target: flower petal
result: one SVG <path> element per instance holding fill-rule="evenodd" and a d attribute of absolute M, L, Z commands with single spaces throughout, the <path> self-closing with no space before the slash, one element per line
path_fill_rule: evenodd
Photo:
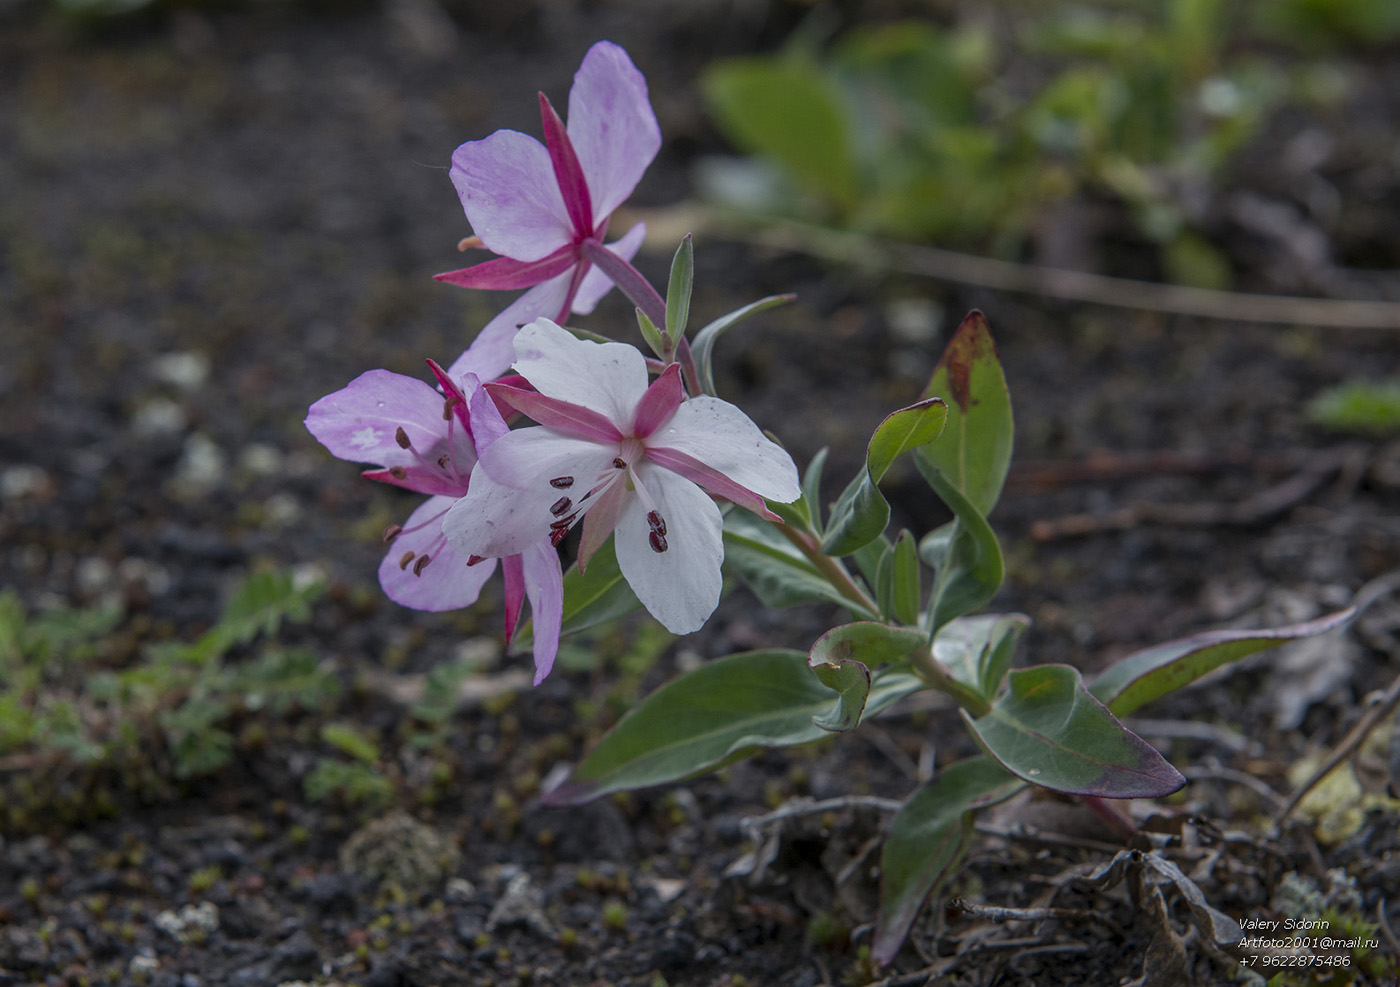
<path fill-rule="evenodd" d="M 575 314 L 584 315 L 591 314 L 598 303 L 614 285 L 611 279 L 595 266 L 591 266 L 583 278 L 572 303 L 572 310 Z M 639 222 L 620 238 L 607 245 L 608 250 L 630 262 L 635 256 L 645 239 L 646 227 L 644 223 Z"/>
<path fill-rule="evenodd" d="M 491 394 L 540 424 L 569 434 L 578 438 L 600 443 L 620 443 L 623 434 L 607 417 L 589 408 L 556 399 L 529 389 L 493 383 L 490 387 Z"/>
<path fill-rule="evenodd" d="M 640 439 L 645 439 L 669 420 L 685 399 L 685 393 L 680 378 L 680 365 L 672 362 L 649 387 L 646 393 L 636 406 L 631 434 Z"/>
<path fill-rule="evenodd" d="M 495 569 L 494 559 L 488 559 L 472 566 L 443 539 L 442 518 L 457 498 L 435 496 L 428 499 L 413 512 L 403 526 L 403 532 L 391 544 L 379 568 L 379 580 L 386 595 L 404 607 L 425 611 L 446 611 L 468 606 L 476 600 L 482 587 Z M 415 574 L 415 563 L 426 551 L 432 560 Z M 411 554 L 406 564 L 403 558 Z"/>
<path fill-rule="evenodd" d="M 661 146 L 661 132 L 649 101 L 646 80 L 621 47 L 603 40 L 590 48 L 575 76 L 569 97 L 567 129 L 590 188 L 595 226 L 601 223 L 630 195 Z"/>
<path fill-rule="evenodd" d="M 577 251 L 567 243 L 541 258 L 525 261 L 502 256 L 465 268 L 433 275 L 435 280 L 467 288 L 487 290 L 509 290 L 530 287 L 573 269 L 577 263 Z"/>
<path fill-rule="evenodd" d="M 766 437 L 746 415 L 732 404 L 710 396 L 699 396 L 683 403 L 668 423 L 650 437 L 647 443 L 649 457 L 661 462 L 665 459 L 664 450 L 669 449 L 694 459 L 739 485 L 765 498 L 783 503 L 795 502 L 800 493 L 796 467 L 788 453 Z M 669 466 L 684 474 L 685 469 L 670 461 Z M 723 490 L 714 490 L 727 497 Z"/>
<path fill-rule="evenodd" d="M 718 507 L 698 486 L 679 476 L 645 463 L 638 470 L 638 483 L 644 485 L 654 506 L 649 507 L 641 496 L 630 498 L 624 507 L 616 530 L 615 545 L 620 568 L 635 594 L 651 614 L 672 633 L 685 634 L 700 629 L 718 604 L 722 587 L 721 563 L 723 559 L 722 522 Z M 664 551 L 655 551 L 647 512 L 654 509 L 665 523 Z"/>
<path fill-rule="evenodd" d="M 383 370 L 372 370 L 312 405 L 305 421 L 308 430 L 335 456 L 355 462 L 377 463 L 386 469 L 366 472 L 367 476 L 426 493 L 461 494 L 476 458 L 467 430 L 449 425 L 443 418 L 444 396 L 424 381 Z M 436 460 L 446 455 L 457 470 L 436 468 Z M 412 448 L 402 448 L 396 439 L 400 428 Z"/>
<path fill-rule="evenodd" d="M 541 393 L 553 398 L 597 411 L 608 417 L 621 430 L 630 427 L 635 406 L 647 390 L 648 382 L 645 358 L 635 347 L 617 342 L 601 343 L 578 339 L 549 320 L 541 318 L 521 328 L 515 339 L 515 369 Z"/>
<path fill-rule="evenodd" d="M 450 175 L 473 231 L 492 252 L 521 261 L 533 261 L 544 257 L 572 241 L 572 228 L 546 148 L 535 139 L 517 131 L 501 130 L 482 140 L 464 143 L 453 154 Z"/>
<path fill-rule="evenodd" d="M 564 302 L 571 272 L 566 272 L 534 286 L 520 296 L 482 328 L 470 345 L 448 368 L 449 375 L 458 380 L 466 373 L 473 373 L 482 381 L 494 380 L 506 372 L 515 359 L 514 339 L 519 327 L 541 317 L 550 317 L 558 313 Z"/>
<path fill-rule="evenodd" d="M 561 630 L 563 602 L 562 572 L 557 552 L 546 539 L 521 553 L 526 593 L 530 601 L 533 638 L 533 653 L 535 668 L 534 684 L 539 685 L 551 670 L 557 654 Z"/>

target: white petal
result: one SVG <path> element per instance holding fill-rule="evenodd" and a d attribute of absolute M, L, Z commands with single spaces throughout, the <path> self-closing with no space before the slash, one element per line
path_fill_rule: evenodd
<path fill-rule="evenodd" d="M 615 546 L 620 568 L 635 594 L 651 614 L 672 633 L 685 634 L 700 629 L 717 606 L 722 588 L 721 566 L 723 558 L 722 521 L 718 506 L 697 485 L 668 471 L 642 464 L 637 477 L 654 503 L 649 507 L 642 496 L 629 498 L 616 529 Z M 656 552 L 651 542 L 651 528 L 646 515 L 654 508 L 665 522 L 666 551 Z"/>
<path fill-rule="evenodd" d="M 541 318 L 521 328 L 515 339 L 515 369 L 542 394 L 585 407 L 605 415 L 625 433 L 630 427 L 635 406 L 647 389 L 648 380 L 645 358 L 635 347 L 617 342 L 599 343 L 579 339 L 547 319 Z"/>
<path fill-rule="evenodd" d="M 752 421 L 732 404 L 711 396 L 700 396 L 683 403 L 669 422 L 646 440 L 648 447 L 666 447 L 687 454 L 761 496 L 779 503 L 790 503 L 800 497 L 800 488 L 795 464 L 787 452 L 766 437 Z"/>
<path fill-rule="evenodd" d="M 613 458 L 617 456 L 617 446 L 602 445 L 574 437 L 562 435 L 544 427 L 536 426 L 513 430 L 499 437 L 483 450 L 484 469 L 498 484 L 524 491 L 539 488 L 555 491 L 552 501 L 565 494 L 576 501 L 582 499 L 597 478 L 610 468 Z M 551 480 L 572 478 L 573 484 L 551 485 Z"/>

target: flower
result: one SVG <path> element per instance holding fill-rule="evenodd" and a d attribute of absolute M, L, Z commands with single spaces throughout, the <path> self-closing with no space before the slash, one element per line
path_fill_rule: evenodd
<path fill-rule="evenodd" d="M 444 536 L 443 521 L 451 506 L 467 493 L 479 453 L 508 431 L 503 417 L 476 377 L 468 375 L 455 380 L 435 363 L 428 361 L 443 390 L 439 391 L 423 381 L 384 370 L 372 370 L 312 405 L 304 423 L 313 436 L 340 459 L 383 464 L 379 468 L 365 471 L 364 476 L 430 495 L 402 525 L 389 526 L 384 536 L 390 547 L 379 567 L 379 578 L 386 595 L 406 608 L 442 612 L 472 604 L 495 568 L 495 557 L 477 558 L 457 552 Z M 556 655 L 562 615 L 562 575 L 557 553 L 546 536 L 501 557 L 505 589 L 507 642 L 514 632 L 525 597 L 530 601 L 534 626 L 535 684 L 549 673 Z"/>
<path fill-rule="evenodd" d="M 680 635 L 699 629 L 717 606 L 721 589 L 722 517 L 710 495 L 722 497 L 776 521 L 763 499 L 790 503 L 800 495 L 796 468 L 790 457 L 735 406 L 710 396 L 686 398 L 675 363 L 649 385 L 645 357 L 631 345 L 580 340 L 545 318 L 522 327 L 515 339 L 515 369 L 535 390 L 498 383 L 485 386 L 492 394 L 541 424 L 508 432 L 482 451 L 466 496 L 450 507 L 441 529 L 460 554 L 506 556 L 548 534 L 556 544 L 575 524 L 581 524 L 580 569 L 613 532 L 619 567 L 640 601 L 669 630 Z"/>
<path fill-rule="evenodd" d="M 518 131 L 501 130 L 482 140 L 464 143 L 454 151 L 450 174 L 476 238 L 499 257 L 467 268 L 437 275 L 437 280 L 472 288 L 497 289 L 531 288 L 481 333 L 472 346 L 484 379 L 493 378 L 491 359 L 503 356 L 509 365 L 509 342 L 518 326 L 541 315 L 563 323 L 571 312 L 588 314 L 618 277 L 625 277 L 646 230 L 640 222 L 619 240 L 605 247 L 603 241 L 612 212 L 629 196 L 661 146 L 660 130 L 649 102 L 646 81 L 621 46 L 600 41 L 587 52 L 570 90 L 567 129 L 543 93 L 539 94 L 546 144 Z M 610 274 L 593 268 L 605 264 Z M 646 290 L 640 284 L 623 287 Z"/>

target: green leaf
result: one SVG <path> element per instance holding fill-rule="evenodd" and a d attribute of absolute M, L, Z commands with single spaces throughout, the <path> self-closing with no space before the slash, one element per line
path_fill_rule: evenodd
<path fill-rule="evenodd" d="M 802 184 L 843 212 L 855 204 L 859 190 L 851 129 L 837 83 L 814 64 L 798 58 L 757 58 L 720 60 L 707 71 L 701 83 L 707 104 L 725 136 L 742 150 L 757 153 L 777 162 Z"/>
<path fill-rule="evenodd" d="M 965 318 L 946 348 L 924 393 L 925 397 L 943 397 L 948 401 L 947 424 L 937 441 L 919 448 L 917 460 L 945 475 L 956 489 L 984 516 L 989 515 L 999 498 L 1009 464 L 1013 440 L 1013 417 L 1005 379 L 984 315 L 975 310 Z"/>
<path fill-rule="evenodd" d="M 640 307 L 635 309 L 636 317 L 640 332 L 648 346 L 658 358 L 666 358 L 667 340 L 645 312 Z"/>
<path fill-rule="evenodd" d="M 874 619 L 879 615 L 866 612 L 842 594 L 789 542 L 772 525 L 743 510 L 732 510 L 725 516 L 725 563 L 735 570 L 766 606 L 778 608 L 816 602 L 837 603 L 859 615 Z"/>
<path fill-rule="evenodd" d="M 1030 618 L 1021 614 L 989 614 L 959 617 L 949 622 L 939 630 L 933 642 L 933 656 L 955 679 L 971 688 L 990 702 L 995 698 L 1020 638 L 1030 624 Z"/>
<path fill-rule="evenodd" d="M 942 430 L 948 414 L 947 406 L 938 398 L 930 398 L 891 413 L 875 429 L 867 449 L 866 466 L 848 485 L 832 510 L 821 549 L 828 556 L 849 555 L 872 541 L 884 532 L 889 520 L 890 508 L 877 486 L 893 462 L 900 454 L 922 446 L 936 438 Z"/>
<path fill-rule="evenodd" d="M 825 713 L 813 716 L 812 721 L 817 727 L 830 732 L 847 732 L 859 725 L 869 695 L 872 679 L 870 669 L 859 661 L 844 659 L 835 663 L 813 662 L 808 661 L 814 674 L 823 684 L 837 693 L 839 697 L 836 706 Z"/>
<path fill-rule="evenodd" d="M 849 659 L 855 659 L 867 665 L 875 665 L 885 662 L 903 661 L 911 652 L 927 647 L 927 639 L 923 632 L 914 628 L 892 627 L 878 622 L 862 621 L 839 626 L 822 635 L 812 647 L 808 655 L 814 668 L 819 663 L 833 665 Z"/>
<path fill-rule="evenodd" d="M 1126 716 L 1152 700 L 1188 685 L 1214 669 L 1256 653 L 1296 640 L 1329 632 L 1344 626 L 1357 615 L 1354 606 L 1311 621 L 1269 630 L 1228 630 L 1207 632 L 1142 650 L 1125 657 L 1099 674 L 1091 687 L 1092 694 L 1117 716 Z"/>
<path fill-rule="evenodd" d="M 827 447 L 823 447 L 814 455 L 805 472 L 802 481 L 802 502 L 808 506 L 809 517 L 814 533 L 820 536 L 823 529 L 820 492 L 822 475 L 829 451 Z"/>
<path fill-rule="evenodd" d="M 320 730 L 321 739 L 345 754 L 372 765 L 380 759 L 379 747 L 374 740 L 358 728 L 350 724 L 342 723 L 326 723 Z"/>
<path fill-rule="evenodd" d="M 585 572 L 579 572 L 576 566 L 569 569 L 563 580 L 563 609 L 561 634 L 572 634 L 621 617 L 640 609 L 641 605 L 622 574 L 616 558 L 613 539 L 609 538 L 593 555 Z M 532 642 L 532 620 L 519 629 L 512 639 L 512 649 L 518 652 Z"/>
<path fill-rule="evenodd" d="M 1062 792 L 1108 798 L 1163 797 L 1181 788 L 1186 780 L 1155 749 L 1125 728 L 1085 687 L 1077 669 L 1066 665 L 1043 665 L 1009 672 L 1009 689 L 986 715 L 975 719 L 961 712 L 982 748 L 1008 770 L 1031 783 Z"/>
<path fill-rule="evenodd" d="M 665 326 L 671 347 L 675 346 L 684 334 L 688 322 L 694 270 L 693 236 L 687 232 L 674 256 L 670 272 L 665 309 Z"/>
<path fill-rule="evenodd" d="M 916 458 L 916 465 L 935 492 L 955 514 L 954 522 L 925 536 L 920 545 L 920 556 L 937 571 L 928 609 L 929 630 L 934 633 L 951 619 L 968 613 L 988 603 L 999 589 L 1004 577 L 1004 564 L 1000 548 L 995 535 L 982 514 L 941 472 L 921 458 Z"/>
<path fill-rule="evenodd" d="M 890 577 L 887 612 L 902 624 L 914 625 L 918 624 L 920 606 L 922 599 L 921 574 L 917 543 L 912 534 L 906 530 L 902 530 L 896 540 L 891 554 Z"/>
<path fill-rule="evenodd" d="M 957 762 L 939 773 L 910 797 L 894 819 L 882 851 L 880 909 L 871 958 L 881 967 L 893 961 L 914 921 L 932 892 L 950 878 L 967 845 L 975 812 L 1001 802 L 1023 788 L 1025 784 L 988 757 L 979 756 Z"/>
<path fill-rule="evenodd" d="M 722 764 L 753 749 L 808 743 L 830 735 L 814 723 L 812 718 L 829 715 L 837 696 L 810 672 L 807 654 L 795 651 L 763 651 L 732 655 L 706 664 L 661 687 L 629 712 L 580 763 L 569 779 L 543 797 L 545 804 L 578 804 L 611 792 L 673 782 Z M 898 673 L 878 676 L 865 706 L 869 716 L 921 687 L 917 677 Z"/>
<path fill-rule="evenodd" d="M 712 395 L 716 394 L 713 376 L 713 352 L 715 343 L 719 336 L 732 327 L 747 318 L 758 313 L 795 300 L 795 294 L 784 294 L 765 297 L 718 318 L 705 326 L 695 336 L 692 343 L 692 353 L 696 363 L 703 392 Z"/>

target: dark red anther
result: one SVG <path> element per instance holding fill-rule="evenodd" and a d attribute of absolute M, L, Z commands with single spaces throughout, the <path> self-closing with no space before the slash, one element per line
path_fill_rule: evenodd
<path fill-rule="evenodd" d="M 550 507 L 550 512 L 553 516 L 558 517 L 566 513 L 572 505 L 571 499 L 567 497 L 562 497 Z"/>
<path fill-rule="evenodd" d="M 409 563 L 414 558 L 416 553 L 410 550 L 404 553 L 399 560 L 399 566 L 401 570 L 406 570 Z"/>
<path fill-rule="evenodd" d="M 557 548 L 567 536 L 569 530 L 568 526 L 562 526 L 555 529 L 551 532 L 550 538 L 552 546 Z"/>
<path fill-rule="evenodd" d="M 407 449 L 411 448 L 411 441 L 401 425 L 396 428 L 395 439 L 400 448 Z"/>
<path fill-rule="evenodd" d="M 407 470 L 401 466 L 394 466 L 389 468 L 388 472 L 396 479 L 402 481 L 407 478 Z"/>
<path fill-rule="evenodd" d="M 417 561 L 413 565 L 413 571 L 415 576 L 421 576 L 421 573 L 432 560 L 432 556 L 425 554 L 418 557 Z"/>
<path fill-rule="evenodd" d="M 658 553 L 664 553 L 668 548 L 668 544 L 664 536 L 654 528 L 649 534 L 649 543 L 651 548 Z"/>
<path fill-rule="evenodd" d="M 462 400 L 455 395 L 451 395 L 445 399 L 442 417 L 445 422 L 451 419 L 454 408 Z"/>
<path fill-rule="evenodd" d="M 465 564 L 470 567 L 478 564 L 486 559 L 486 557 L 475 555 L 470 555 Z"/>
<path fill-rule="evenodd" d="M 575 514 L 570 514 L 552 522 L 549 526 L 551 530 L 566 529 L 572 525 L 577 515 Z"/>
<path fill-rule="evenodd" d="M 440 468 L 445 469 L 450 461 L 450 454 L 444 454 L 437 459 L 437 464 Z"/>
<path fill-rule="evenodd" d="M 389 544 L 393 542 L 403 531 L 402 526 L 398 525 L 388 525 L 383 532 L 383 539 L 384 543 Z"/>
<path fill-rule="evenodd" d="M 562 476 L 553 478 L 549 481 L 551 486 L 557 489 L 566 489 L 572 486 L 575 479 L 571 476 Z"/>
<path fill-rule="evenodd" d="M 618 469 L 623 469 L 627 468 L 627 462 L 620 457 L 616 457 L 613 461 L 613 466 Z"/>
<path fill-rule="evenodd" d="M 664 520 L 657 511 L 653 510 L 647 514 L 647 521 L 652 531 L 658 535 L 663 536 L 667 533 L 667 527 Z"/>

